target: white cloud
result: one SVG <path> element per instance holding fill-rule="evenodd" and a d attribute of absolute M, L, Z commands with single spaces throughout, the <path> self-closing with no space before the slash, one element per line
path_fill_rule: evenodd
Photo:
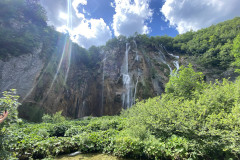
<path fill-rule="evenodd" d="M 106 44 L 104 43 L 111 38 L 112 34 L 109 27 L 106 24 L 103 19 L 89 19 L 91 20 L 84 21 L 77 27 L 73 30 L 74 35 L 76 35 L 74 39 L 74 41 L 78 43 L 81 46 L 85 48 L 88 48 L 94 45 L 98 46 Z"/>
<path fill-rule="evenodd" d="M 231 19 L 237 16 L 240 16 L 240 11 L 239 7 L 240 5 L 240 1 L 238 0 L 166 0 L 166 1 L 162 8 L 161 7 L 161 11 L 165 17 L 170 23 L 170 25 L 175 26 L 176 26 L 176 28 L 180 34 L 184 33 L 192 29 L 193 30 L 197 30 L 203 28 L 208 27 L 212 25 L 226 20 Z"/>
<path fill-rule="evenodd" d="M 115 8 L 115 6 L 113 2 L 111 2 L 110 5 L 111 7 Z"/>
<path fill-rule="evenodd" d="M 85 18 L 84 13 L 80 13 L 78 10 L 78 6 L 81 5 L 87 5 L 87 0 L 73 0 L 72 5 L 73 9 L 74 7 L 75 14 L 76 14 L 78 18 Z"/>
<path fill-rule="evenodd" d="M 106 41 L 110 39 L 112 35 L 110 28 L 106 24 L 103 19 L 87 19 L 86 20 L 85 15 L 91 15 L 83 8 L 81 13 L 78 9 L 79 5 L 87 5 L 87 0 L 73 0 L 72 3 L 72 20 L 73 24 L 72 25 L 72 29 L 67 27 L 68 14 L 67 1 L 65 0 L 40 0 L 40 2 L 45 9 L 46 9 L 49 20 L 49 25 L 54 25 L 57 29 L 59 31 L 64 33 L 69 32 L 71 35 L 73 41 L 78 43 L 81 47 L 88 48 L 93 45 L 99 46 L 100 45 L 104 45 Z"/>
<path fill-rule="evenodd" d="M 113 24 L 112 24 L 115 36 L 124 35 L 128 36 L 133 34 L 136 32 L 143 34 L 144 33 L 149 33 L 151 29 L 148 27 L 146 22 L 147 20 L 151 20 L 153 12 L 150 8 L 149 6 L 150 0 L 133 0 L 135 1 L 129 0 L 115 0 L 113 5 L 112 3 L 111 6 L 115 8 L 115 12 L 116 12 L 113 17 Z"/>

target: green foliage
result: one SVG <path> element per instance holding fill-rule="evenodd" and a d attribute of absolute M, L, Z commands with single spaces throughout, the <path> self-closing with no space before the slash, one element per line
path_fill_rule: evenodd
<path fill-rule="evenodd" d="M 18 119 L 18 107 L 20 104 L 18 101 L 19 96 L 16 95 L 16 90 L 14 89 L 9 90 L 11 91 L 5 91 L 3 92 L 3 96 L 4 97 L 0 98 L 0 109 L 1 115 L 5 110 L 9 112 L 8 118 L 4 121 L 5 126 L 6 125 L 9 125 L 13 123 L 16 123 L 21 121 L 22 120 Z"/>
<path fill-rule="evenodd" d="M 198 65 L 202 66 L 206 68 L 211 68 L 213 67 L 223 69 L 229 68 L 231 63 L 233 62 L 233 57 L 231 54 L 231 50 L 233 43 L 234 38 L 239 34 L 240 17 L 235 18 L 212 26 L 204 29 L 202 29 L 196 32 L 191 31 L 184 34 L 178 35 L 174 38 L 172 47 L 168 49 L 182 54 L 193 55 L 197 57 Z"/>
<path fill-rule="evenodd" d="M 231 54 L 235 57 L 235 61 L 233 63 L 234 66 L 239 67 L 240 67 L 240 34 L 234 39 L 233 44 L 233 46 Z M 236 72 L 240 72 L 240 69 L 238 68 L 237 67 Z"/>
<path fill-rule="evenodd" d="M 205 87 L 203 79 L 203 74 L 200 72 L 194 72 L 194 71 L 191 64 L 190 63 L 188 67 L 185 67 L 181 66 L 178 73 L 173 73 L 170 77 L 169 81 L 166 85 L 165 90 L 167 94 L 171 94 L 174 96 L 178 97 L 191 98 L 196 90 L 199 91 L 200 91 Z"/>
<path fill-rule="evenodd" d="M 180 77 L 184 75 L 190 78 L 189 73 L 197 83 L 193 85 L 195 89 L 186 90 L 186 95 L 172 92 L 164 94 L 161 96 L 138 102 L 131 108 L 122 112 L 120 116 L 94 118 L 83 120 L 53 120 L 53 116 L 49 116 L 45 115 L 44 121 L 48 123 L 31 124 L 27 123 L 17 124 L 11 125 L 8 129 L 3 142 L 7 149 L 13 153 L 20 159 L 27 157 L 36 159 L 55 156 L 62 154 L 67 154 L 76 151 L 87 152 L 101 152 L 115 155 L 121 157 L 157 159 L 237 159 L 240 155 L 240 140 L 239 136 L 240 132 L 239 128 L 240 124 L 239 118 L 240 114 L 240 81 L 239 77 L 235 82 L 230 82 L 225 79 L 221 82 L 217 81 L 213 84 L 205 84 L 202 80 L 202 74 L 194 72 L 190 65 L 188 68 L 182 68 L 177 75 Z M 173 81 L 181 84 L 177 79 Z M 57 117 L 62 116 L 59 112 Z"/>
<path fill-rule="evenodd" d="M 4 97 L 0 98 L 0 112 L 1 114 L 6 111 L 10 112 L 9 113 L 8 117 L 0 124 L 0 157 L 5 157 L 3 158 L 10 157 L 11 155 L 11 154 L 7 152 L 6 153 L 5 147 L 4 147 L 2 142 L 5 137 L 6 136 L 7 136 L 6 132 L 7 132 L 9 126 L 13 124 L 17 124 L 21 122 L 21 121 L 18 117 L 18 111 L 17 109 L 20 104 L 18 101 L 19 96 L 16 95 L 16 90 L 14 89 L 9 90 L 11 91 L 7 91 L 3 92 L 3 96 Z"/>
<path fill-rule="evenodd" d="M 105 47 L 106 50 L 114 48 L 123 47 L 127 46 L 126 45 L 126 43 L 128 39 L 124 36 L 120 35 L 120 36 L 113 38 L 107 41 Z"/>
<path fill-rule="evenodd" d="M 44 41 L 40 42 L 43 34 L 42 29 L 43 28 L 47 27 L 46 19 L 46 15 L 43 9 L 39 4 L 32 1 L 18 0 L 2 0 L 0 3 L 0 7 L 4 9 L 0 11 L 2 15 L 0 19 L 1 24 L 0 29 L 0 58 L 5 59 L 12 56 L 18 56 L 23 54 L 30 53 L 40 47 L 40 44 L 45 42 Z"/>
<path fill-rule="evenodd" d="M 60 123 L 65 121 L 66 120 L 64 116 L 62 116 L 62 111 L 58 111 L 60 112 L 57 112 L 51 116 L 52 115 L 44 114 L 42 118 L 42 119 L 44 123 Z"/>
<path fill-rule="evenodd" d="M 19 159 L 40 159 L 78 151 L 85 152 L 101 152 L 123 157 L 159 159 L 239 159 L 240 155 L 240 128 L 240 79 L 233 82 L 224 79 L 221 83 L 217 81 L 213 84 L 204 82 L 202 73 L 194 71 L 191 65 L 187 67 L 181 67 L 178 73 L 172 74 L 166 86 L 166 94 L 139 102 L 130 109 L 122 112 L 120 116 L 93 118 L 82 120 L 66 120 L 59 111 L 53 115 L 43 115 L 43 123 L 20 123 L 17 116 L 18 98 L 15 94 L 15 89 L 4 93 L 4 97 L 0 99 L 1 112 L 6 109 L 10 112 L 7 120 L 2 124 L 1 131 L 2 136 L 0 149 L 4 149 Z M 144 51 L 156 51 L 162 44 L 170 51 L 191 55 L 198 58 L 197 62 L 206 68 L 217 67 L 227 69 L 233 61 L 234 56 L 236 60 L 233 65 L 239 68 L 239 45 L 240 39 L 239 32 L 240 18 L 235 19 L 195 32 L 191 31 L 173 38 L 166 36 L 149 37 L 148 35 L 140 35 L 136 34 L 132 37 L 119 36 L 108 41 L 105 47 L 92 47 L 87 50 L 73 43 L 72 53 L 72 61 L 90 68 L 99 67 L 101 49 L 109 50 L 113 48 L 120 49 L 125 48 L 126 42 L 132 43 L 133 39 Z M 49 62 L 52 56 L 57 59 L 62 52 L 62 47 L 68 35 L 62 35 L 57 32 L 53 28 L 46 26 L 46 14 L 42 7 L 33 1 L 17 0 L 1 0 L 0 5 L 1 24 L 0 31 L 0 58 L 5 59 L 12 56 L 18 56 L 32 51 L 42 46 L 42 58 Z M 151 91 L 150 80 L 145 80 L 145 84 L 139 83 L 138 87 L 144 97 L 148 97 Z M 48 76 L 53 74 L 57 68 L 53 65 L 48 68 Z M 156 75 L 156 68 L 152 68 L 150 73 L 153 79 Z M 44 92 L 38 89 L 40 98 Z M 168 67 L 163 65 L 163 69 Z"/>
<path fill-rule="evenodd" d="M 8 150 L 14 152 L 19 159 L 26 157 L 31 157 L 36 159 L 70 153 L 79 150 L 82 152 L 90 152 L 103 151 L 104 147 L 106 152 L 110 152 L 108 151 L 113 149 L 107 149 L 112 141 L 112 137 L 118 133 L 118 126 L 120 122 L 121 118 L 115 117 L 103 117 L 98 119 L 78 121 L 65 121 L 58 123 L 55 121 L 50 121 L 53 123 L 48 123 L 32 124 L 26 123 L 19 125 L 11 125 L 7 131 L 7 135 L 4 139 L 4 144 Z M 109 122 L 106 126 L 105 122 Z M 99 126 L 97 128 L 92 126 Z"/>
<path fill-rule="evenodd" d="M 239 106 L 240 94 L 239 96 L 240 83 L 239 79 L 234 83 L 224 79 L 222 83 L 217 81 L 213 84 L 210 84 L 206 87 L 204 87 L 200 90 L 195 90 L 191 99 L 186 99 L 180 96 L 169 94 L 162 95 L 161 99 L 158 97 L 137 103 L 136 106 L 132 107 L 130 110 L 124 111 L 122 115 L 128 119 L 126 126 L 129 130 L 137 125 L 146 127 L 157 139 L 160 138 L 160 142 L 156 142 L 163 151 L 158 151 L 153 148 L 155 145 L 150 143 L 152 140 L 146 140 L 147 146 L 154 146 L 148 151 L 144 150 L 148 157 L 167 157 L 173 159 L 181 159 L 189 157 L 196 159 L 211 158 L 219 159 L 226 158 L 236 158 L 239 156 L 238 151 L 240 146 L 238 135 L 240 130 L 238 126 L 240 123 L 237 119 L 239 115 Z M 157 154 L 148 155 L 154 151 Z"/>
<path fill-rule="evenodd" d="M 122 137 L 116 138 L 114 147 L 113 154 L 120 157 L 124 157 L 129 156 L 127 157 L 132 157 L 136 158 L 142 156 L 143 144 L 139 139 L 131 137 L 126 136 Z"/>

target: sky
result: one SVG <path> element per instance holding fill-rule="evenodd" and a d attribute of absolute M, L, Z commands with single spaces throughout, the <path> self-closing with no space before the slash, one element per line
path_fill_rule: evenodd
<path fill-rule="evenodd" d="M 48 18 L 49 25 L 53 25 L 58 31 L 70 33 L 72 40 L 87 49 L 93 45 L 98 46 L 103 45 L 110 39 L 119 35 L 130 36 L 136 32 L 140 34 L 147 34 L 150 36 L 160 36 L 167 35 L 173 37 L 191 30 L 196 31 L 238 16 L 240 16 L 240 0 L 40 0 L 41 5 L 46 9 Z M 68 24 L 72 21 L 71 25 Z"/>

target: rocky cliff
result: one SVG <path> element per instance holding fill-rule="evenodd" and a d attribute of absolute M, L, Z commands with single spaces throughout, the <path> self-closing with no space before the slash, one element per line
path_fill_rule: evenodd
<path fill-rule="evenodd" d="M 180 64 L 188 64 L 189 58 L 180 57 L 175 53 L 170 53 L 163 44 L 159 43 L 148 45 L 142 43 L 140 38 L 132 37 L 127 38 L 123 37 L 116 38 L 111 41 L 105 46 L 93 49 L 92 55 L 87 55 L 91 52 L 81 48 L 70 41 L 68 35 L 63 35 L 58 38 L 58 42 L 55 46 L 56 50 L 47 56 L 43 56 L 43 45 L 39 45 L 30 53 L 15 57 L 14 56 L 0 62 L 0 90 L 3 91 L 13 88 L 17 89 L 20 96 L 22 104 L 19 109 L 19 113 L 22 118 L 34 121 L 39 121 L 44 112 L 51 114 L 62 110 L 64 115 L 73 118 L 79 118 L 89 116 L 115 115 L 120 113 L 122 109 L 130 108 L 136 101 L 162 94 L 164 91 L 164 85 L 168 82 L 169 76 L 174 70 L 178 70 Z M 211 75 L 206 77 L 211 80 Z M 223 74 L 228 73 L 225 70 Z"/>
<path fill-rule="evenodd" d="M 91 116 L 114 115 L 120 113 L 122 109 L 130 108 L 136 101 L 162 94 L 164 91 L 164 85 L 168 82 L 169 76 L 175 68 L 177 70 L 181 64 L 186 65 L 190 62 L 193 63 L 195 69 L 204 73 L 209 81 L 217 79 L 232 77 L 232 81 L 236 75 L 231 65 L 234 57 L 230 54 L 232 42 L 238 31 L 237 27 L 240 23 L 240 18 L 196 32 L 191 32 L 178 36 L 174 38 L 166 36 L 149 37 L 146 35 L 136 35 L 129 37 L 120 36 L 109 41 L 105 46 L 99 47 L 91 47 L 88 51 L 71 42 L 68 35 L 64 35 L 55 31 L 53 27 L 47 26 L 45 14 L 44 10 L 34 1 L 16 1 L 10 6 L 8 1 L 0 1 L 1 8 L 9 8 L 8 13 L 0 17 L 0 92 L 14 88 L 17 89 L 22 104 L 19 108 L 20 117 L 34 121 L 39 121 L 44 112 L 51 114 L 62 110 L 64 115 L 73 118 L 78 118 L 86 116 Z M 221 36 L 214 41 L 208 40 L 211 35 L 222 35 L 219 32 L 224 25 L 226 33 Z"/>
<path fill-rule="evenodd" d="M 104 47 L 99 48 L 98 59 L 96 63 L 90 66 L 85 63 L 81 53 L 77 53 L 70 41 L 69 44 L 63 43 L 58 52 L 51 57 L 48 61 L 44 61 L 39 57 L 40 49 L 36 50 L 33 54 L 28 54 L 18 57 L 14 57 L 5 62 L 1 62 L 1 91 L 13 88 L 17 89 L 23 105 L 19 108 L 20 116 L 24 118 L 36 121 L 40 119 L 42 113 L 53 113 L 62 110 L 64 115 L 74 118 L 78 118 L 86 116 L 91 116 L 114 115 L 119 113 L 123 109 L 129 108 L 135 103 L 136 99 L 140 100 L 159 95 L 164 92 L 164 85 L 167 81 L 172 70 L 179 67 L 178 60 L 178 56 L 168 53 L 164 46 L 160 45 L 150 50 L 133 39 L 118 39 L 117 45 L 114 48 Z M 67 56 L 67 52 L 73 53 Z M 70 46 L 66 50 L 66 45 Z"/>

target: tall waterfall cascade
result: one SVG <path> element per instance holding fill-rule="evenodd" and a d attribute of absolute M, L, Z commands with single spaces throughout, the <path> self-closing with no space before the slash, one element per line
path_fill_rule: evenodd
<path fill-rule="evenodd" d="M 159 49 L 157 50 L 159 50 L 159 54 L 162 62 L 163 63 L 167 65 L 170 71 L 170 76 L 172 74 L 172 70 L 171 66 L 167 63 L 166 58 L 163 52 Z"/>
<path fill-rule="evenodd" d="M 129 51 L 131 47 L 128 42 L 127 44 L 126 42 L 126 49 L 125 53 L 124 60 L 121 71 L 121 73 L 123 77 L 123 83 L 125 91 L 122 96 L 122 102 L 123 108 L 130 108 L 132 104 L 133 98 L 132 100 L 131 89 L 131 78 L 128 71 L 128 57 Z"/>
<path fill-rule="evenodd" d="M 136 50 L 134 51 L 136 54 L 135 60 L 138 61 L 139 61 L 139 57 L 138 52 L 137 44 L 135 40 L 133 40 L 134 44 L 136 48 Z"/>
<path fill-rule="evenodd" d="M 124 90 L 122 94 L 122 107 L 125 109 L 129 108 L 135 103 L 137 91 L 138 84 L 141 76 L 141 68 L 140 70 L 139 65 L 140 57 L 138 51 L 138 47 L 136 42 L 134 39 L 133 41 L 134 46 L 132 50 L 130 44 L 131 43 L 126 43 L 126 48 L 122 66 L 121 71 L 121 73 L 123 81 L 123 88 Z M 135 69 L 129 73 L 129 53 L 130 49 L 134 52 L 136 53 L 134 59 L 133 65 L 137 65 L 136 69 Z"/>
<path fill-rule="evenodd" d="M 140 69 L 138 67 L 137 69 L 137 78 L 134 89 L 134 95 L 133 99 L 134 101 L 133 102 L 135 103 L 137 91 L 138 82 L 139 82 L 140 73 Z M 138 48 L 137 44 L 135 40 L 133 40 L 136 50 L 135 51 L 136 55 L 135 60 L 136 61 L 138 62 L 139 60 Z"/>

